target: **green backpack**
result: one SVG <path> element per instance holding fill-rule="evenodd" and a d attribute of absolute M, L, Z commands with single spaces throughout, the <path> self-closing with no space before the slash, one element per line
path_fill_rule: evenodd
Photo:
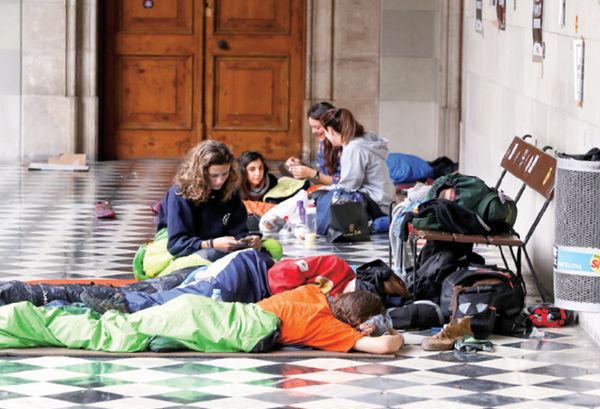
<path fill-rule="evenodd" d="M 456 173 L 443 176 L 435 180 L 427 196 L 427 200 L 436 199 L 444 199 L 453 201 L 457 204 L 475 213 L 495 232 L 506 232 L 510 230 L 516 221 L 517 209 L 514 201 L 495 189 L 490 187 L 478 177 Z M 443 226 L 437 219 L 434 214 L 429 214 L 424 217 L 415 217 L 412 222 L 414 228 L 419 229 L 443 230 Z"/>

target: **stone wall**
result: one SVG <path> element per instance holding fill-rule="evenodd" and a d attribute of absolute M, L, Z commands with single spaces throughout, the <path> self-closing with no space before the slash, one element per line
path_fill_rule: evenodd
<path fill-rule="evenodd" d="M 379 109 L 380 135 L 390 139 L 390 151 L 414 154 L 430 161 L 442 155 L 458 160 L 460 82 L 460 3 L 438 0 L 381 0 L 380 100 Z"/>
<path fill-rule="evenodd" d="M 380 0 L 307 0 L 307 41 L 306 96 L 305 105 L 306 109 L 319 101 L 328 101 L 337 106 L 349 109 L 367 129 L 377 131 L 379 123 L 379 68 Z M 314 160 L 318 143 L 306 124 L 305 128 L 304 159 Z"/>
<path fill-rule="evenodd" d="M 532 62 L 532 2 L 507 2 L 506 31 L 499 31 L 494 25 L 496 9 L 483 0 L 483 33 L 475 32 L 475 1 L 464 2 L 463 71 L 463 132 L 460 145 L 461 171 L 478 175 L 488 181 L 496 181 L 500 172 L 498 165 L 506 148 L 513 137 L 531 133 L 537 146 L 552 145 L 559 152 L 582 153 L 595 146 L 600 146 L 600 78 L 597 74 L 600 70 L 600 24 L 600 3 L 583 0 L 570 0 L 566 2 L 566 25 L 558 25 L 558 2 L 546 1 L 543 13 L 543 40 L 546 45 L 545 59 L 541 62 Z M 530 242 L 530 254 L 545 287 L 552 290 L 553 258 L 554 210 L 552 205 L 538 227 Z M 579 107 L 574 100 L 573 39 L 585 37 L 585 69 L 583 106 Z M 532 194 L 523 196 L 520 202 L 517 230 L 522 231 L 531 221 L 543 201 L 539 196 Z M 585 327 L 600 340 L 600 314 L 584 314 Z M 578 19 L 577 32 L 575 24 L 577 15 Z"/>
<path fill-rule="evenodd" d="M 14 159 L 19 157 L 21 147 L 20 138 L 21 72 L 21 0 L 0 0 L 0 61 L 3 61 L 0 65 L 0 140 L 2 144 L 0 151 L 0 161 Z"/>
<path fill-rule="evenodd" d="M 23 159 L 40 159 L 66 152 L 74 152 L 75 144 L 75 102 L 73 98 L 75 73 L 71 61 L 73 42 L 67 21 L 69 14 L 73 12 L 73 7 L 68 0 L 22 0 L 22 53 L 23 57 L 22 68 L 22 151 Z"/>

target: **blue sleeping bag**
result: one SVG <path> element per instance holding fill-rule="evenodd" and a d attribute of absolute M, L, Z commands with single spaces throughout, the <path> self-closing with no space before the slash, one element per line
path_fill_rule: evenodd
<path fill-rule="evenodd" d="M 428 162 L 414 155 L 399 153 L 390 153 L 387 158 L 386 161 L 391 178 L 394 184 L 414 182 L 420 180 L 429 178 L 433 176 L 433 169 Z"/>

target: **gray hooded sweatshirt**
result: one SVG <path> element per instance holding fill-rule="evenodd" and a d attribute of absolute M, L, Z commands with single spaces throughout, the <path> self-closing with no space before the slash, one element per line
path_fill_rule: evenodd
<path fill-rule="evenodd" d="M 393 199 L 395 190 L 385 161 L 388 154 L 387 139 L 382 138 L 370 130 L 360 137 L 355 137 L 343 148 L 340 161 L 341 172 L 338 186 L 351 190 L 357 190 L 366 194 L 379 205 L 384 214 L 389 214 L 389 206 Z"/>

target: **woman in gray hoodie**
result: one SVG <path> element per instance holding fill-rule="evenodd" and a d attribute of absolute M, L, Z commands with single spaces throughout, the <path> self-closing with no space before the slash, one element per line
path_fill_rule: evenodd
<path fill-rule="evenodd" d="M 382 138 L 372 131 L 365 132 L 363 126 L 355 120 L 351 112 L 344 108 L 327 110 L 321 117 L 320 121 L 325 131 L 325 135 L 331 142 L 333 146 L 343 146 L 340 162 L 341 172 L 338 187 L 363 193 L 367 195 L 371 200 L 377 204 L 383 215 L 388 215 L 390 205 L 393 199 L 395 190 L 385 161 L 388 154 L 387 139 Z"/>

